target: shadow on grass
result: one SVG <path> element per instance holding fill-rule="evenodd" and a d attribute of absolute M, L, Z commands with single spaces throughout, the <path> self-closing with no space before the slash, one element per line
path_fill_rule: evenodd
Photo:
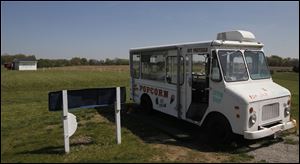
<path fill-rule="evenodd" d="M 137 136 L 147 143 L 174 145 L 179 146 L 183 146 L 188 148 L 205 152 L 225 152 L 234 154 L 245 153 L 283 141 L 283 139 L 281 138 L 266 137 L 266 138 L 255 140 L 247 140 L 239 135 L 235 135 L 232 142 L 229 144 L 215 144 L 209 140 L 208 136 L 204 134 L 203 130 L 198 126 L 191 123 L 187 122 L 157 111 L 153 111 L 150 115 L 143 112 L 137 105 L 133 104 L 126 104 L 122 106 L 121 115 L 121 126 L 130 130 L 133 134 Z M 115 121 L 114 109 L 109 107 L 101 108 L 96 109 L 99 114 L 114 123 Z"/>
<path fill-rule="evenodd" d="M 65 153 L 64 146 L 49 146 L 47 147 L 42 148 L 35 150 L 29 151 L 25 151 L 17 153 L 18 154 L 51 154 L 64 155 Z M 72 147 L 72 148 L 76 146 L 89 145 L 94 143 L 92 142 L 88 143 L 72 143 L 71 142 L 70 147 Z"/>

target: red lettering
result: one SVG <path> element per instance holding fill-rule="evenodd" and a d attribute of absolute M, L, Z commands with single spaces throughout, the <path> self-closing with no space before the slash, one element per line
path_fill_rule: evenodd
<path fill-rule="evenodd" d="M 150 88 L 150 91 L 152 95 L 153 93 L 153 88 Z"/>
<path fill-rule="evenodd" d="M 156 87 L 154 90 L 154 94 L 157 95 L 158 93 L 158 89 Z"/>
<path fill-rule="evenodd" d="M 139 90 L 141 91 L 142 90 L 144 91 L 142 92 L 149 93 L 153 94 L 157 96 L 157 95 L 163 97 L 168 97 L 168 91 L 167 91 L 160 89 L 149 87 L 140 85 L 139 88 L 140 86 Z M 250 95 L 248 96 L 251 98 L 252 98 Z M 137 87 L 136 89 L 138 89 Z"/>
<path fill-rule="evenodd" d="M 164 97 L 168 97 L 168 91 L 164 91 Z"/>
<path fill-rule="evenodd" d="M 164 96 L 162 94 L 162 90 L 160 88 L 159 91 L 159 95 L 157 96 Z"/>

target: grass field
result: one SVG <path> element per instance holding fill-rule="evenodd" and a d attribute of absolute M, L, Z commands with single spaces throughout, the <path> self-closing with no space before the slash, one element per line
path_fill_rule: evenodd
<path fill-rule="evenodd" d="M 131 120 L 130 129 L 122 125 L 122 145 L 117 145 L 115 141 L 115 128 L 114 123 L 94 109 L 75 110 L 73 113 L 77 116 L 78 123 L 78 128 L 75 134 L 70 138 L 71 146 L 71 153 L 67 155 L 62 154 L 64 150 L 63 143 L 61 116 L 61 112 L 48 112 L 48 92 L 66 89 L 74 89 L 119 86 L 125 86 L 127 90 L 127 99 L 129 102 L 129 77 L 128 66 L 109 66 L 107 67 L 73 67 L 49 69 L 43 69 L 36 71 L 29 71 L 25 72 L 17 71 L 8 71 L 1 69 L 1 162 L 227 162 L 246 162 L 252 158 L 244 154 L 236 154 L 228 152 L 207 152 L 171 144 L 164 143 L 146 142 L 143 135 L 156 134 L 162 133 L 154 128 L 145 125 L 141 122 L 135 122 Z M 288 88 L 292 93 L 292 115 L 299 121 L 299 84 L 298 86 L 299 78 L 297 73 L 274 73 L 273 80 L 283 86 Z M 109 112 L 110 116 L 113 117 L 113 113 Z M 127 123 L 122 121 L 123 125 Z"/>

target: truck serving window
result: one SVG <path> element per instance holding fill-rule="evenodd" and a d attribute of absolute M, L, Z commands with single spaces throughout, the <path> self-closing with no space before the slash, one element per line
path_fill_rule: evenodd
<path fill-rule="evenodd" d="M 166 72 L 167 76 L 166 79 L 168 83 L 173 84 L 177 84 L 177 56 L 168 56 L 167 59 L 167 67 Z M 181 86 L 184 82 L 184 61 L 183 57 L 180 57 L 180 84 Z"/>
<path fill-rule="evenodd" d="M 167 54 L 167 51 L 154 51 L 152 52 L 142 52 L 141 59 L 141 68 L 142 66 L 141 74 L 141 78 L 144 79 L 159 81 L 165 82 L 166 70 L 165 62 L 165 58 Z"/>
<path fill-rule="evenodd" d="M 267 65 L 266 62 L 264 54 L 262 51 L 248 51 L 248 50 L 244 52 L 245 57 L 250 75 L 251 79 L 256 80 L 261 79 L 265 79 L 270 78 L 270 73 Z"/>
<path fill-rule="evenodd" d="M 140 74 L 140 55 L 138 54 L 133 54 L 132 57 L 132 77 L 135 78 L 139 78 Z"/>
<path fill-rule="evenodd" d="M 248 80 L 249 77 L 248 76 L 247 71 L 243 57 L 242 53 L 241 51 L 225 50 L 219 50 L 218 53 L 219 58 L 221 65 L 225 81 L 230 82 L 240 81 L 244 81 Z"/>

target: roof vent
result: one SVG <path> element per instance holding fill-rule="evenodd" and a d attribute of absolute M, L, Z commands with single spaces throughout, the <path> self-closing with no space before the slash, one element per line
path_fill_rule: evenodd
<path fill-rule="evenodd" d="M 241 41 L 250 42 L 255 42 L 255 38 L 254 34 L 250 33 L 252 32 L 239 30 L 237 31 L 222 32 L 217 34 L 217 40 L 223 40 L 234 41 L 238 41 L 243 42 Z"/>

